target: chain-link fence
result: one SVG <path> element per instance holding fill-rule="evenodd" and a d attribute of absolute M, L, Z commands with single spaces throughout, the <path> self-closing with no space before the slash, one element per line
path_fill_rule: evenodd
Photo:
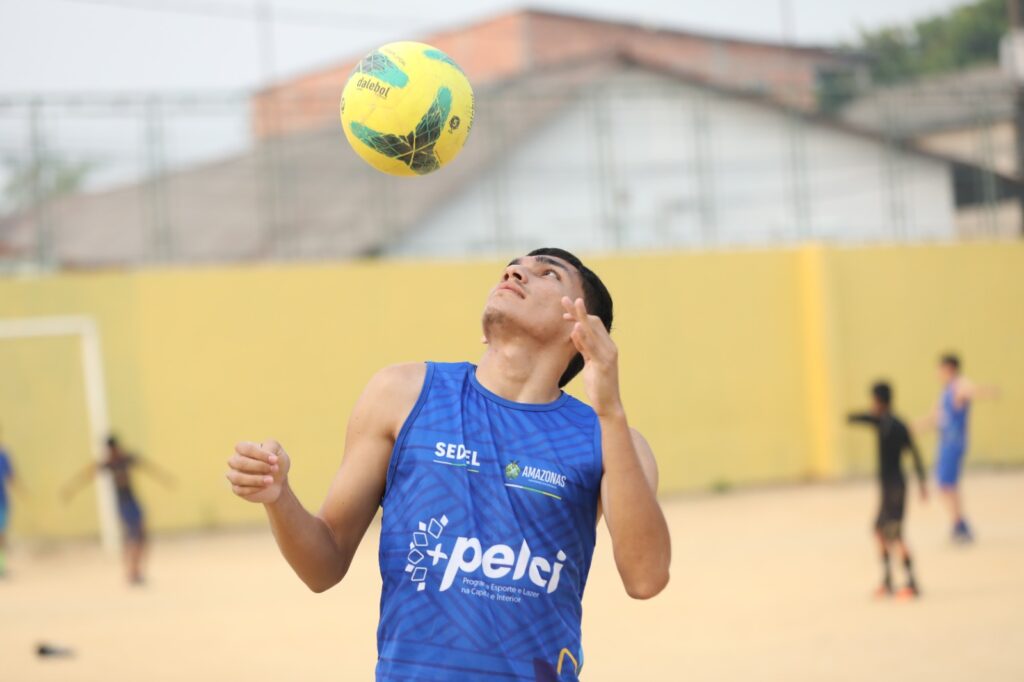
<path fill-rule="evenodd" d="M 838 97 L 835 83 L 813 95 L 829 110 L 813 113 L 792 110 L 759 92 L 724 89 L 620 63 L 558 69 L 478 89 L 476 122 L 461 158 L 434 175 L 411 179 L 386 177 L 365 166 L 347 146 L 335 113 L 339 92 L 322 92 L 301 112 L 302 126 L 258 125 L 249 94 L 0 96 L 0 259 L 6 267 L 87 267 L 130 264 L 508 252 L 547 241 L 585 250 L 766 246 L 813 240 L 849 243 L 1015 236 L 1021 232 L 1015 134 L 1015 93 L 1009 82 L 993 77 L 967 89 L 937 85 L 871 91 Z M 279 118 L 299 115 L 293 102 L 271 113 Z M 267 138 L 253 131 L 267 128 L 293 131 Z"/>

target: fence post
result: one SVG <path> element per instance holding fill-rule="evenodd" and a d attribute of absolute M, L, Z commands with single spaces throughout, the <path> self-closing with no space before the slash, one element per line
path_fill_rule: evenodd
<path fill-rule="evenodd" d="M 50 232 L 45 201 L 46 201 L 43 175 L 45 168 L 45 152 L 42 129 L 42 101 L 36 97 L 29 105 L 30 127 L 30 144 L 29 187 L 33 220 L 36 236 L 36 261 L 41 269 L 47 267 L 51 259 Z"/>
<path fill-rule="evenodd" d="M 166 200 L 164 183 L 163 124 L 161 104 L 157 96 L 150 96 L 145 103 L 145 138 L 147 171 L 149 177 L 146 183 L 152 222 L 152 259 L 158 261 L 170 260 L 171 255 L 171 232 L 166 207 Z"/>

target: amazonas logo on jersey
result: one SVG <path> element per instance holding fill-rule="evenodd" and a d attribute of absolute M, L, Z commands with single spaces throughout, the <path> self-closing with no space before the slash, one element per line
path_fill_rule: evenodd
<path fill-rule="evenodd" d="M 517 460 L 511 460 L 505 465 L 504 472 L 506 481 L 505 486 L 511 488 L 515 488 L 543 495 L 561 500 L 561 492 L 566 487 L 567 479 L 565 475 L 552 470 L 527 464 L 522 464 Z"/>
<path fill-rule="evenodd" d="M 425 591 L 428 572 L 436 569 L 442 572 L 438 590 L 445 593 L 455 585 L 464 593 L 499 601 L 520 601 L 525 597 L 536 597 L 540 595 L 536 588 L 550 594 L 558 588 L 562 571 L 567 557 L 563 550 L 558 550 L 553 561 L 535 553 L 525 539 L 515 544 L 496 544 L 485 548 L 478 538 L 459 536 L 449 545 L 444 536 L 450 521 L 445 514 L 425 522 L 419 522 L 417 530 L 412 533 L 405 571 L 418 591 Z M 490 580 L 502 580 L 491 584 Z"/>

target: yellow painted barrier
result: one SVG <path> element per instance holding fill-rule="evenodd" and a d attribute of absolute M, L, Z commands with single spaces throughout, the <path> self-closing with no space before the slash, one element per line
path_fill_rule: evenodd
<path fill-rule="evenodd" d="M 975 407 L 970 462 L 1024 463 L 1024 360 L 1024 244 L 999 244 L 841 249 L 818 247 L 772 251 L 652 254 L 594 258 L 590 264 L 608 284 L 617 306 L 615 337 L 621 348 L 622 386 L 631 422 L 648 436 L 660 460 L 663 493 L 733 484 L 839 477 L 874 469 L 871 434 L 844 426 L 845 412 L 867 405 L 867 387 L 879 376 L 894 381 L 897 411 L 909 417 L 927 412 L 938 395 L 935 360 L 947 348 L 961 352 L 968 375 L 1003 387 L 1002 399 Z M 318 505 L 339 462 L 347 415 L 369 375 L 383 365 L 408 360 L 476 360 L 480 353 L 478 316 L 503 262 L 409 262 L 231 267 L 65 274 L 0 280 L 0 319 L 87 314 L 100 328 L 110 420 L 127 447 L 158 461 L 179 479 L 171 491 L 138 473 L 140 495 L 155 529 L 208 527 L 257 521 L 263 511 L 233 499 L 221 474 L 236 439 L 276 437 L 294 454 L 293 485 L 310 507 Z M 0 341 L 0 436 L 12 453 L 28 493 L 13 500 L 13 531 L 24 536 L 61 537 L 96 533 L 96 506 L 89 491 L 67 507 L 57 501 L 58 487 L 90 459 L 81 372 L 71 339 Z M 920 439 L 928 461 L 932 458 L 933 438 Z"/>

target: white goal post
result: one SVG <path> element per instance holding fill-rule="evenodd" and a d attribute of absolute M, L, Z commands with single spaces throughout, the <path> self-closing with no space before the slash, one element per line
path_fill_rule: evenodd
<path fill-rule="evenodd" d="M 16 318 L 0 319 L 0 340 L 46 337 L 76 337 L 79 341 L 92 457 L 98 462 L 104 459 L 105 443 L 109 433 L 109 425 L 99 332 L 93 319 L 85 316 L 62 316 L 56 317 Z M 97 481 L 97 500 L 101 541 L 104 549 L 113 553 L 121 547 L 121 535 L 117 512 L 115 491 L 111 475 L 101 475 Z"/>

